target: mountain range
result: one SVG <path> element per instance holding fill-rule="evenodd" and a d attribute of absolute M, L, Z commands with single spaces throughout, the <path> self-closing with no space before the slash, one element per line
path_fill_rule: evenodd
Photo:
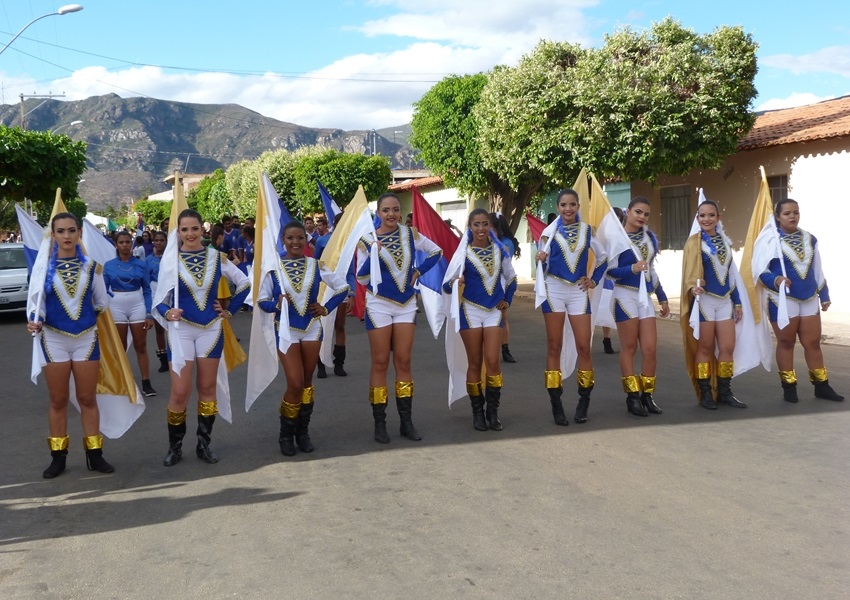
<path fill-rule="evenodd" d="M 88 168 L 82 177 L 78 192 L 91 211 L 103 210 L 110 206 L 116 209 L 148 195 L 170 189 L 162 180 L 177 169 L 187 173 L 209 173 L 242 160 L 255 158 L 265 151 L 279 149 L 294 150 L 300 147 L 320 144 L 343 151 L 390 156 L 393 168 L 417 166 L 412 150 L 407 144 L 411 127 L 404 125 L 376 130 L 351 130 L 307 127 L 270 118 L 236 104 L 195 104 L 137 97 L 125 98 L 109 94 L 76 101 L 29 99 L 24 100 L 25 127 L 30 130 L 53 131 L 87 143 Z M 0 105 L 0 124 L 13 127 L 21 124 L 21 105 Z"/>

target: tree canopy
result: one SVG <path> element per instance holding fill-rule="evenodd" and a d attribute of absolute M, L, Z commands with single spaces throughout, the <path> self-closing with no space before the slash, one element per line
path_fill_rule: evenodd
<path fill-rule="evenodd" d="M 232 212 L 232 205 L 226 184 L 224 170 L 216 169 L 212 174 L 200 181 L 198 185 L 190 190 L 187 199 L 187 203 L 194 207 L 206 221 L 213 223 L 218 222 L 222 215 Z"/>
<path fill-rule="evenodd" d="M 538 190 L 571 183 L 580 169 L 586 166 L 602 178 L 655 181 L 660 175 L 682 175 L 695 168 L 716 168 L 736 149 L 739 139 L 752 127 L 755 117 L 749 109 L 756 92 L 753 82 L 757 69 L 754 41 L 741 27 L 719 27 L 709 34 L 699 35 L 669 18 L 640 33 L 627 27 L 606 37 L 603 46 L 589 49 L 563 42 L 543 41 L 515 67 L 496 67 L 489 75 L 451 76 L 438 83 L 414 105 L 412 145 L 417 148 L 426 165 L 464 193 L 488 192 L 492 209 L 503 210 L 514 230 L 529 200 Z"/>
<path fill-rule="evenodd" d="M 54 135 L 48 132 L 30 131 L 0 126 L 0 193 L 0 197 L 8 201 L 18 202 L 28 199 L 32 200 L 34 208 L 39 215 L 49 214 L 52 209 L 56 188 L 62 188 L 65 200 L 78 198 L 78 182 L 86 167 L 86 143 L 81 141 L 75 142 L 65 135 Z"/>
<path fill-rule="evenodd" d="M 319 153 L 302 157 L 296 165 L 294 172 L 295 193 L 296 201 L 305 213 L 323 212 L 324 208 L 320 196 L 317 183 L 321 182 L 327 189 L 338 205 L 344 208 L 351 200 L 357 191 L 359 185 L 363 185 L 367 197 L 374 199 L 386 191 L 392 176 L 388 157 L 379 155 L 373 156 L 340 152 L 334 149 L 328 149 Z"/>

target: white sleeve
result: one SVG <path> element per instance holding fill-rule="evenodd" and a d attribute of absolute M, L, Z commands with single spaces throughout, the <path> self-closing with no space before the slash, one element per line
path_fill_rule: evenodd
<path fill-rule="evenodd" d="M 322 264 L 319 267 L 319 271 L 321 280 L 336 292 L 343 291 L 347 291 L 349 286 L 345 279 L 337 275 L 326 266 Z"/>
<path fill-rule="evenodd" d="M 98 272 L 98 267 L 101 265 L 96 265 L 92 270 L 92 298 L 95 310 L 100 312 L 106 309 L 108 305 L 108 296 L 102 272 Z"/>

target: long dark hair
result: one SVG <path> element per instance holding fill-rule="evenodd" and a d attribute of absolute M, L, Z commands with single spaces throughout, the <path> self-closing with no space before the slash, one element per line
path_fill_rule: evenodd
<path fill-rule="evenodd" d="M 493 212 L 489 215 L 492 226 L 496 232 L 497 236 L 500 240 L 506 238 L 510 240 L 514 247 L 514 257 L 520 257 L 521 251 L 519 243 L 512 233 L 509 225 L 506 219 L 503 215 Z"/>

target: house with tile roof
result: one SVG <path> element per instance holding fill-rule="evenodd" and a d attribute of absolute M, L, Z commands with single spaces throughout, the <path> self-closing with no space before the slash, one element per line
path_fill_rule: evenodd
<path fill-rule="evenodd" d="M 831 312 L 850 313 L 850 283 L 844 274 L 850 253 L 846 248 L 846 240 L 850 235 L 850 222 L 845 223 L 850 205 L 850 190 L 844 178 L 850 171 L 850 95 L 810 105 L 765 112 L 758 115 L 754 127 L 740 141 L 737 151 L 717 170 L 695 170 L 684 176 L 662 176 L 654 186 L 645 182 L 630 182 L 630 195 L 644 195 L 652 201 L 650 226 L 657 234 L 662 251 L 659 263 L 659 274 L 667 294 L 679 292 L 681 276 L 681 252 L 695 214 L 699 187 L 704 188 L 707 197 L 719 203 L 725 228 L 736 248 L 736 257 L 739 261 L 759 183 L 759 166 L 764 165 L 774 200 L 791 197 L 800 203 L 801 226 L 817 237 L 833 302 Z"/>

